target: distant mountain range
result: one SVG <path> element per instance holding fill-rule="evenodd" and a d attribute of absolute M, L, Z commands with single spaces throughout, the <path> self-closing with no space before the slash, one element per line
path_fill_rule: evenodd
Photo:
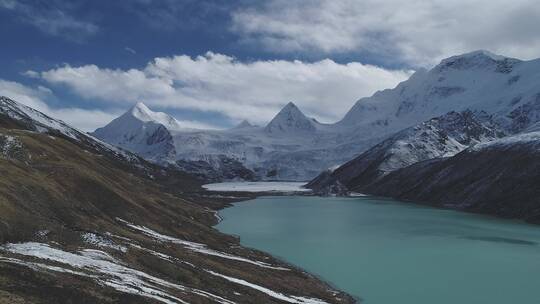
<path fill-rule="evenodd" d="M 232 129 L 224 130 L 197 130 L 184 128 L 172 117 L 164 113 L 153 112 L 140 103 L 108 125 L 95 131 L 93 135 L 111 144 L 120 146 L 158 164 L 176 166 L 213 180 L 239 179 L 286 180 L 310 180 L 321 172 L 345 163 L 398 132 L 447 113 L 468 111 L 490 117 L 491 124 L 496 124 L 499 131 L 509 135 L 537 128 L 540 120 L 540 60 L 524 61 L 492 54 L 486 51 L 476 51 L 446 59 L 430 70 L 419 70 L 395 88 L 377 92 L 372 96 L 358 100 L 342 120 L 333 124 L 323 124 L 306 116 L 292 103 L 287 104 L 266 126 L 258 127 L 245 122 Z M 469 144 L 458 141 L 454 147 L 446 147 L 430 156 L 440 156 L 466 148 Z M 473 140 L 471 144 L 493 139 L 488 136 Z"/>
<path fill-rule="evenodd" d="M 142 103 L 138 103 L 127 112 L 104 127 L 96 130 L 92 135 L 102 140 L 138 154 L 153 162 L 166 166 L 173 165 L 211 180 L 243 179 L 252 180 L 258 179 L 267 180 L 306 180 L 315 176 L 324 168 L 344 162 L 356 154 L 357 147 L 375 143 L 376 140 L 357 140 L 352 133 L 354 128 L 343 128 L 337 125 L 322 124 L 313 119 L 306 117 L 294 103 L 289 103 L 264 127 L 254 126 L 245 121 L 233 128 L 225 130 L 200 130 L 183 128 L 175 119 L 164 113 L 157 113 L 152 111 Z"/>

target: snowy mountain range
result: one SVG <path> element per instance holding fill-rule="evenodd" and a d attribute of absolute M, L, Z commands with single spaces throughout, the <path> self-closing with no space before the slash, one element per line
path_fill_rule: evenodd
<path fill-rule="evenodd" d="M 400 131 L 366 151 L 357 157 L 334 170 L 325 171 L 306 186 L 321 194 L 342 194 L 359 186 L 366 187 L 370 184 L 374 183 L 389 173 L 422 161 L 438 158 L 450 157 L 472 146 L 504 137 L 508 134 L 503 128 L 493 121 L 492 117 L 483 112 L 476 113 L 468 110 L 461 112 L 450 112 L 446 114 Z"/>
<path fill-rule="evenodd" d="M 183 128 L 171 117 L 166 114 L 153 112 L 142 103 L 138 103 L 133 108 L 104 127 L 91 134 L 102 140 L 138 154 L 151 161 L 164 165 L 175 165 L 182 169 L 215 179 L 232 179 L 236 178 L 253 179 L 306 180 L 316 175 L 323 169 L 350 159 L 358 151 L 357 146 L 363 146 L 363 140 L 353 142 L 342 127 L 322 124 L 304 115 L 294 103 L 289 103 L 264 127 L 254 126 L 245 121 L 233 128 L 225 130 L 202 130 Z"/>
<path fill-rule="evenodd" d="M 486 51 L 476 51 L 446 59 L 430 70 L 420 70 L 394 88 L 377 92 L 373 96 L 359 99 L 342 120 L 332 124 L 323 124 L 306 116 L 292 103 L 287 104 L 266 126 L 257 127 L 245 122 L 234 128 L 225 130 L 196 130 L 183 128 L 176 120 L 166 114 L 153 112 L 140 103 L 129 111 L 106 126 L 95 131 L 93 135 L 107 142 L 124 148 L 159 164 L 182 166 L 186 161 L 191 170 L 215 170 L 207 173 L 217 175 L 222 179 L 235 179 L 236 174 L 225 176 L 224 171 L 230 171 L 231 165 L 249 179 L 309 180 L 328 168 L 343 164 L 385 139 L 400 131 L 453 111 L 460 112 L 469 110 L 475 113 L 483 112 L 504 131 L 512 134 L 537 128 L 540 118 L 540 60 L 523 61 L 492 54 Z M 451 151 L 456 152 L 467 147 L 458 141 Z M 432 153 L 444 155 L 446 148 Z M 194 168 L 193 163 L 201 164 Z"/>

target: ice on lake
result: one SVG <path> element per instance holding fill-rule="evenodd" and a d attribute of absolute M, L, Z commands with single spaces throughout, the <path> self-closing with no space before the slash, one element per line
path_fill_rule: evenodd
<path fill-rule="evenodd" d="M 204 188 L 210 191 L 223 192 L 290 192 L 309 192 L 312 190 L 302 187 L 307 183 L 303 182 L 224 182 L 222 183 L 216 183 L 203 185 L 203 189 Z"/>

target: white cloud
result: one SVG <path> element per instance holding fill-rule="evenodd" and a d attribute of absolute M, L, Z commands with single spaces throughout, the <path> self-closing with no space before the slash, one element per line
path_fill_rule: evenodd
<path fill-rule="evenodd" d="M 29 71 L 26 71 L 22 73 L 21 74 L 21 75 L 31 78 L 39 78 L 40 76 L 41 75 L 37 72 L 32 70 L 27 70 Z"/>
<path fill-rule="evenodd" d="M 125 51 L 133 54 L 137 54 L 137 52 L 133 49 L 129 47 L 125 47 L 124 49 Z"/>
<path fill-rule="evenodd" d="M 209 52 L 203 56 L 193 58 L 184 55 L 180 56 L 156 58 L 143 69 L 115 70 L 100 68 L 94 65 L 88 65 L 77 67 L 66 66 L 42 72 L 41 77 L 49 83 L 65 85 L 75 93 L 87 99 L 98 99 L 124 105 L 142 101 L 149 105 L 164 108 L 219 112 L 235 120 L 247 119 L 252 122 L 261 123 L 267 122 L 286 102 L 293 101 L 309 114 L 325 121 L 334 121 L 342 117 L 358 98 L 371 95 L 377 90 L 392 87 L 409 76 L 411 72 L 403 71 L 392 71 L 355 62 L 340 64 L 328 59 L 311 63 L 296 61 L 275 60 L 247 62 L 240 62 L 229 56 Z"/>
<path fill-rule="evenodd" d="M 40 86 L 33 88 L 23 85 L 19 83 L 0 79 L 0 96 L 5 96 L 42 112 L 54 118 L 59 119 L 84 131 L 91 131 L 108 123 L 120 114 L 119 110 L 113 111 L 90 110 L 72 107 L 62 108 L 50 108 L 43 100 L 52 96 L 52 92 L 50 89 Z"/>
<path fill-rule="evenodd" d="M 486 49 L 505 55 L 526 59 L 540 57 L 540 33 L 537 29 L 540 18 L 540 6 L 536 0 L 479 0 L 475 1 L 463 0 L 412 0 L 408 1 L 394 0 L 326 0 L 304 1 L 271 0 L 260 6 L 236 11 L 232 13 L 233 25 L 232 29 L 243 36 L 244 40 L 260 45 L 277 52 L 316 52 L 325 54 L 348 53 L 368 53 L 373 55 L 386 57 L 386 60 L 424 66 L 433 64 L 443 58 L 477 49 Z"/>

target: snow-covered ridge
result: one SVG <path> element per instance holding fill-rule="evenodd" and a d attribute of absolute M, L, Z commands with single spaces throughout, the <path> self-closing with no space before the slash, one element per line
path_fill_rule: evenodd
<path fill-rule="evenodd" d="M 398 132 L 335 170 L 322 173 L 307 185 L 320 193 L 343 192 L 348 188 L 363 187 L 375 182 L 389 173 L 422 161 L 438 158 L 451 157 L 471 146 L 492 141 L 507 135 L 507 133 L 484 112 L 475 113 L 469 111 L 451 112 Z"/>
<path fill-rule="evenodd" d="M 309 180 L 327 168 L 345 163 L 396 132 L 452 111 L 460 112 L 468 109 L 474 112 L 484 111 L 511 133 L 521 132 L 540 122 L 540 60 L 523 61 L 494 54 L 487 51 L 477 51 L 443 59 L 440 64 L 428 71 L 420 70 L 394 88 L 377 92 L 372 96 L 359 99 L 341 121 L 333 124 L 321 124 L 308 117 L 293 103 L 287 104 L 265 127 L 254 127 L 244 123 L 239 127 L 226 130 L 175 130 L 165 127 L 172 136 L 155 136 L 150 126 L 116 135 L 117 128 L 112 124 L 99 130 L 95 134 L 106 141 L 120 146 L 158 163 L 173 164 L 179 161 L 202 161 L 213 167 L 219 167 L 222 163 L 213 161 L 221 157 L 238 162 L 262 180 Z M 154 124 L 166 125 L 161 116 L 151 120 Z M 167 139 L 163 141 L 147 141 L 155 137 Z M 130 143 L 120 142 L 125 139 L 133 138 Z"/>
<path fill-rule="evenodd" d="M 517 146 L 530 148 L 536 150 L 540 152 L 540 131 L 524 133 L 506 137 L 496 140 L 479 144 L 470 148 L 469 151 L 479 151 L 491 149 L 496 149 L 513 148 Z"/>
<path fill-rule="evenodd" d="M 75 141 L 81 142 L 84 141 L 101 150 L 106 151 L 131 162 L 137 161 L 137 157 L 133 154 L 126 151 L 118 147 L 102 141 L 59 120 L 50 117 L 41 112 L 3 96 L 0 96 L 0 113 L 24 124 L 29 128 L 42 133 L 59 133 Z"/>

